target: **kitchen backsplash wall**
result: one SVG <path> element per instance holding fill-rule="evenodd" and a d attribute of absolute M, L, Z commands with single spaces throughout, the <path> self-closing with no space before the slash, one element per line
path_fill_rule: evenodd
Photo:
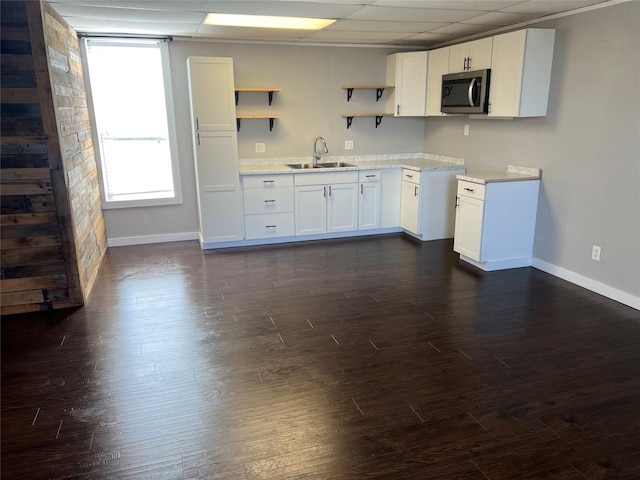
<path fill-rule="evenodd" d="M 508 163 L 541 167 L 543 171 L 534 248 L 534 256 L 542 267 L 562 273 L 566 279 L 576 274 L 640 298 L 640 92 L 640 58 L 637 53 L 640 42 L 640 2 L 628 2 L 617 5 L 541 23 L 535 27 L 556 29 L 555 53 L 551 81 L 548 116 L 541 118 L 505 120 L 471 120 L 467 118 L 429 118 L 426 125 L 424 148 L 430 152 L 465 157 L 470 172 L 503 170 Z M 594 244 L 603 248 L 600 262 L 591 261 L 591 251 Z M 469 136 L 463 136 L 464 124 L 469 124 Z"/>

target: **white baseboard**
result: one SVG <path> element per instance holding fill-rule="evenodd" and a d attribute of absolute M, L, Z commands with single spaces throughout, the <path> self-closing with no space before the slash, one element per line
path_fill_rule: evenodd
<path fill-rule="evenodd" d="M 185 232 L 183 233 L 163 234 L 157 235 L 139 236 L 131 237 L 109 238 L 107 240 L 108 247 L 126 246 L 148 244 L 172 242 L 192 240 L 198 240 L 198 232 Z"/>
<path fill-rule="evenodd" d="M 599 294 L 633 308 L 640 310 L 640 297 L 634 295 L 581 275 L 574 272 L 533 257 L 531 265 L 536 268 L 550 274 Z"/>

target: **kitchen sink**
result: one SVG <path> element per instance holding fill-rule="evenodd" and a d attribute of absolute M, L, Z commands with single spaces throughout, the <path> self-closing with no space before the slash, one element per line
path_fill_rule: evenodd
<path fill-rule="evenodd" d="M 335 168 L 352 167 L 356 167 L 356 165 L 344 162 L 328 162 L 326 163 L 320 163 L 314 166 L 312 163 L 287 164 L 288 167 L 295 169 L 310 169 Z"/>

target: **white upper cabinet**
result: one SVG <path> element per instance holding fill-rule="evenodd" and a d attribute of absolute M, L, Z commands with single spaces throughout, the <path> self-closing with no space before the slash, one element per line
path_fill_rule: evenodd
<path fill-rule="evenodd" d="M 194 127 L 197 131 L 228 130 L 236 130 L 236 116 L 232 59 L 219 57 L 188 57 L 188 68 L 190 95 L 193 100 L 192 109 Z"/>
<path fill-rule="evenodd" d="M 493 37 L 477 40 L 456 45 L 449 47 L 449 73 L 453 73 L 491 68 L 492 64 L 492 49 Z"/>
<path fill-rule="evenodd" d="M 554 46 L 555 30 L 549 29 L 527 29 L 495 36 L 493 40 L 493 49 L 491 69 L 490 92 L 490 107 L 489 116 L 496 117 L 533 117 L 546 116 Z"/>
<path fill-rule="evenodd" d="M 450 48 L 441 48 L 429 52 L 428 63 L 426 102 L 426 116 L 440 116 L 444 115 L 441 111 L 442 81 L 442 76 L 448 73 L 449 69 L 449 60 Z"/>
<path fill-rule="evenodd" d="M 428 52 L 407 52 L 394 54 L 387 56 L 387 84 L 395 86 L 393 93 L 390 92 L 387 96 L 386 111 L 396 116 L 425 116 L 427 75 L 427 68 Z"/>

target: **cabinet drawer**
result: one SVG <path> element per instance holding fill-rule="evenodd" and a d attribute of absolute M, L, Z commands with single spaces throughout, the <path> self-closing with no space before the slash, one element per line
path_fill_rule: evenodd
<path fill-rule="evenodd" d="M 403 181 L 406 181 L 418 184 L 420 184 L 421 178 L 421 172 L 412 170 L 404 169 L 403 170 L 403 175 L 402 177 Z"/>
<path fill-rule="evenodd" d="M 243 189 L 245 214 L 250 215 L 254 214 L 273 213 L 293 212 L 294 208 L 294 194 L 293 187 L 276 187 L 265 189 L 266 188 Z"/>
<path fill-rule="evenodd" d="M 481 184 L 460 180 L 458 181 L 457 194 L 458 196 L 462 196 L 484 200 L 485 198 L 485 192 L 486 186 Z"/>
<path fill-rule="evenodd" d="M 246 239 L 251 239 L 293 236 L 295 235 L 294 224 L 294 213 L 276 213 L 274 214 L 250 215 L 245 216 L 245 231 Z"/>
<path fill-rule="evenodd" d="M 276 175 L 243 175 L 243 188 L 271 188 L 293 186 L 293 174 L 280 174 Z"/>
<path fill-rule="evenodd" d="M 364 170 L 359 172 L 359 183 L 374 182 L 380 182 L 381 174 L 380 170 Z"/>

